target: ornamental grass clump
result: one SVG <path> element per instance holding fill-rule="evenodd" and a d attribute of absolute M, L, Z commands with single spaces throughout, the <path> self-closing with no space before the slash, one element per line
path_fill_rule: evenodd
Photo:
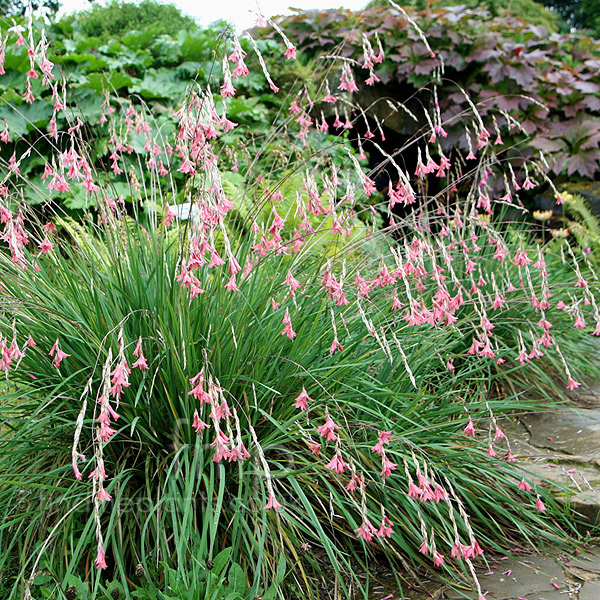
<path fill-rule="evenodd" d="M 368 594 L 370 562 L 383 559 L 395 567 L 399 586 L 433 570 L 474 597 L 484 597 L 474 569 L 488 551 L 573 543 L 575 521 L 517 467 L 500 415 L 549 401 L 558 376 L 572 390 L 590 366 L 591 333 L 600 334 L 596 273 L 585 252 L 565 239 L 537 240 L 525 222 L 511 223 L 506 216 L 517 196 L 493 197 L 486 184 L 497 167 L 487 128 L 472 106 L 482 163 L 471 172 L 472 188 L 466 195 L 425 195 L 425 180 L 432 172 L 452 185 L 451 166 L 435 142 L 445 132 L 435 108 L 428 114 L 432 129 L 416 140 L 422 162 L 415 176 L 387 157 L 395 178 L 382 196 L 350 146 L 313 156 L 328 125 L 315 124 L 305 89 L 292 97 L 288 132 L 297 131 L 296 158 L 282 179 L 272 179 L 261 157 L 229 163 L 243 178 L 233 189 L 221 165 L 234 155 L 225 135 L 237 126 L 225 116 L 227 103 L 252 63 L 233 32 L 212 88 L 192 86 L 175 115 L 176 137 L 168 141 L 142 106 L 108 95 L 103 114 L 111 134 L 109 172 L 95 171 L 82 122 L 71 118 L 70 102 L 61 95 L 45 39 L 35 40 L 33 28 L 12 30 L 2 43 L 23 44 L 32 63 L 23 101 L 34 103 L 36 85 L 54 86 L 56 101 L 48 132 L 56 147 L 53 156 L 43 156 L 45 185 L 35 193 L 86 191 L 98 208 L 75 220 L 49 198 L 41 212 L 21 202 L 28 181 L 18 171 L 23 150 L 6 129 L 0 191 L 1 255 L 0 367 L 7 377 L 0 404 L 4 418 L 0 456 L 0 565 L 7 597 L 98 598 L 115 590 L 129 598 L 273 597 Z M 337 91 L 324 81 L 320 93 L 329 101 L 357 85 L 352 68 L 345 62 Z M 116 195 L 109 174 L 128 176 L 132 203 Z M 255 42 L 256 62 L 273 94 L 279 88 Z M 137 165 L 126 159 L 131 145 L 144 143 L 145 160 Z M 282 32 L 284 60 L 294 60 L 296 47 Z M 396 204 L 418 207 L 401 218 L 393 210 Z M 539 400 L 525 400 L 519 391 L 536 387 Z M 277 144 L 278 128 L 267 143 Z"/>

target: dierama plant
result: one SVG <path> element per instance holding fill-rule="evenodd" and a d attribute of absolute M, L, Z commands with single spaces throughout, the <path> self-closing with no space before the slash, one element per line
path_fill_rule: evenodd
<path fill-rule="evenodd" d="M 247 594 L 269 598 L 288 590 L 308 596 L 369 591 L 368 560 L 382 555 L 397 568 L 399 585 L 430 569 L 484 597 L 474 568 L 483 553 L 513 546 L 570 543 L 575 529 L 550 496 L 523 477 L 498 417 L 509 411 L 536 406 L 517 394 L 525 385 L 540 387 L 540 399 L 549 400 L 554 370 L 570 389 L 578 387 L 591 345 L 589 332 L 600 333 L 594 269 L 584 253 L 564 240 L 534 242 L 528 227 L 503 221 L 504 208 L 516 201 L 517 173 L 505 198 L 494 198 L 486 184 L 495 169 L 488 129 L 473 105 L 477 147 L 487 157 L 473 173 L 472 191 L 464 197 L 426 197 L 424 183 L 430 172 L 452 183 L 453 166 L 435 143 L 445 130 L 435 108 L 429 116 L 432 130 L 418 140 L 419 166 L 414 176 L 388 157 L 397 177 L 379 206 L 374 181 L 350 148 L 339 166 L 321 155 L 317 172 L 310 147 L 326 128 L 311 113 L 318 100 L 302 90 L 292 98 L 288 131 L 297 126 L 297 154 L 306 145 L 305 160 L 291 166 L 287 180 L 251 182 L 259 162 L 233 166 L 245 173 L 247 184 L 233 200 L 225 191 L 220 157 L 228 155 L 224 134 L 237 126 L 226 118 L 226 105 L 249 70 L 241 43 L 232 33 L 215 89 L 193 87 L 176 114 L 177 135 L 169 144 L 133 99 L 124 107 L 107 101 L 103 115 L 112 134 L 108 175 L 94 171 L 81 121 L 71 119 L 67 100 L 61 96 L 45 38 L 36 41 L 32 30 L 14 29 L 2 43 L 25 45 L 31 65 L 23 100 L 34 103 L 37 84 L 54 87 L 56 100 L 48 134 L 56 140 L 56 155 L 45 158 L 45 191 L 84 188 L 99 208 L 80 223 L 61 215 L 59 206 L 48 219 L 22 205 L 18 146 L 4 165 L 0 190 L 2 237 L 1 367 L 6 376 L 1 408 L 6 415 L 0 456 L 1 568 L 10 598 L 35 596 L 39 576 L 49 578 L 52 597 L 63 597 L 74 576 L 87 580 L 91 597 L 100 597 L 110 579 L 118 581 L 128 598 L 140 587 L 166 596 L 176 586 L 194 596 L 221 554 L 245 569 Z M 336 103 L 357 86 L 352 66 L 343 60 L 339 85 L 323 81 L 323 102 Z M 126 172 L 134 199 L 132 208 L 114 195 L 109 177 Z M 123 159 L 141 135 L 147 158 L 136 170 Z M 280 90 L 254 42 L 258 64 L 273 94 Z M 377 52 L 365 43 L 371 71 L 383 56 L 385 40 L 378 40 Z M 175 171 L 186 175 L 185 203 L 176 203 Z M 296 58 L 296 46 L 282 33 L 284 61 Z M 394 204 L 419 207 L 402 220 L 393 213 Z M 314 585 L 329 573 L 332 587 Z M 377 228 L 378 210 L 390 225 Z"/>

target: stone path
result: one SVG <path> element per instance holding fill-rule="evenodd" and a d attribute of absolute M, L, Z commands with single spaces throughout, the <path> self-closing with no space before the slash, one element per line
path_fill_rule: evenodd
<path fill-rule="evenodd" d="M 594 551 L 576 558 L 570 557 L 550 557 L 528 556 L 517 558 L 512 557 L 492 563 L 490 572 L 479 575 L 482 587 L 487 591 L 486 600 L 600 600 L 600 547 Z M 465 598 L 454 592 L 445 591 L 442 597 L 454 600 Z"/>
<path fill-rule="evenodd" d="M 552 490 L 556 498 L 581 515 L 584 526 L 600 525 L 600 388 L 587 391 L 585 395 L 574 399 L 577 403 L 551 412 L 520 415 L 517 419 L 503 421 L 502 428 L 510 439 L 512 453 L 518 458 L 527 480 L 532 484 Z M 490 571 L 478 574 L 487 600 L 600 600 L 600 545 L 578 556 L 532 556 L 521 554 L 497 560 L 490 559 Z M 438 585 L 425 592 L 411 592 L 402 596 L 394 594 L 394 600 L 460 600 L 474 596 L 442 588 Z M 391 589 L 384 586 L 372 595 L 373 600 L 389 597 Z"/>
<path fill-rule="evenodd" d="M 600 402 L 600 390 L 590 390 L 585 397 L 577 398 L 579 403 L 550 412 L 520 415 L 518 419 L 503 425 L 511 441 L 512 451 L 522 465 L 526 477 L 532 484 L 552 490 L 556 498 L 581 515 L 584 521 L 590 525 L 600 524 Z M 558 556 L 554 557 L 527 556 L 511 557 L 491 563 L 491 570 L 480 577 L 481 585 L 487 591 L 486 600 L 600 600 L 600 546 L 579 557 Z M 439 597 L 456 600 L 465 596 L 446 590 Z"/>
<path fill-rule="evenodd" d="M 512 443 L 513 453 L 522 464 L 526 479 L 538 486 L 551 489 L 559 500 L 569 505 L 571 509 L 581 514 L 591 526 L 600 522 L 600 407 L 589 408 L 566 407 L 553 412 L 521 415 L 518 421 L 506 426 Z"/>
<path fill-rule="evenodd" d="M 600 600 L 600 547 L 595 547 L 576 557 L 559 556 L 551 557 L 523 555 L 490 561 L 490 571 L 480 571 L 478 575 L 486 600 Z M 412 591 L 403 595 L 393 594 L 393 600 L 457 600 L 474 599 L 473 592 L 463 594 L 459 592 L 442 587 L 439 584 L 430 588 L 428 593 Z M 391 587 L 384 586 L 375 590 L 371 597 L 375 600 L 392 600 L 390 592 Z"/>

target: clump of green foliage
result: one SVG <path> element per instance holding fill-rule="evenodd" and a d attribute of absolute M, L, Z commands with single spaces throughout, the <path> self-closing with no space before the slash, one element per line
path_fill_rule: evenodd
<path fill-rule="evenodd" d="M 143 0 L 137 3 L 120 0 L 113 0 L 105 5 L 94 3 L 91 8 L 67 18 L 78 26 L 84 35 L 100 39 L 102 43 L 111 41 L 133 32 L 145 32 L 157 35 L 174 35 L 181 31 L 195 28 L 196 24 L 193 18 L 185 15 L 175 5 L 163 3 L 155 0 Z"/>

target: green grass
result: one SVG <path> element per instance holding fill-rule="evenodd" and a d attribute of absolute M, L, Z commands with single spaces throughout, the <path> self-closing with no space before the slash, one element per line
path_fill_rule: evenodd
<path fill-rule="evenodd" d="M 473 415 L 484 438 L 489 421 L 488 405 L 496 415 L 517 409 L 533 409 L 541 403 L 509 395 L 491 397 L 489 391 L 528 380 L 530 385 L 550 386 L 548 368 L 560 366 L 556 358 L 525 371 L 511 360 L 501 367 L 466 355 L 477 316 L 471 303 L 460 308 L 457 328 L 412 327 L 389 313 L 390 291 L 377 290 L 368 301 L 370 318 L 393 344 L 392 331 L 402 345 L 416 388 L 399 355 L 391 362 L 374 337 L 367 334 L 357 309 L 334 310 L 343 351 L 331 355 L 331 307 L 325 292 L 318 285 L 325 259 L 317 251 L 286 260 L 304 285 L 293 303 L 281 285 L 287 271 L 278 260 L 264 260 L 240 285 L 240 293 L 227 293 L 218 271 L 198 273 L 206 292 L 191 302 L 185 290 L 174 282 L 185 237 L 123 221 L 115 230 L 77 230 L 57 251 L 38 260 L 40 271 L 23 271 L 8 259 L 2 261 L 6 328 L 14 327 L 20 341 L 30 333 L 38 345 L 28 350 L 1 401 L 12 418 L 0 452 L 1 567 L 14 585 L 8 597 L 17 597 L 33 570 L 50 575 L 59 596 L 76 576 L 88 582 L 92 596 L 114 579 L 128 597 L 136 587 L 165 593 L 168 580 L 187 591 L 206 584 L 207 563 L 225 548 L 231 548 L 231 561 L 243 567 L 248 595 L 277 590 L 285 570 L 287 589 L 313 597 L 316 577 L 328 563 L 342 592 L 367 585 L 353 567 L 382 554 L 398 569 L 429 567 L 429 558 L 417 553 L 423 537 L 422 526 L 448 560 L 442 571 L 447 577 L 470 578 L 449 555 L 456 538 L 452 517 L 462 544 L 476 538 L 488 552 L 517 545 L 569 544 L 574 531 L 569 521 L 544 493 L 549 515 L 533 510 L 534 495 L 517 492 L 512 464 L 486 458 L 487 443 L 475 443 L 463 433 L 467 412 Z M 89 476 L 94 464 L 96 403 L 109 350 L 115 358 L 122 338 L 124 354 L 131 365 L 133 348 L 140 337 L 150 369 L 143 373 L 135 368 L 118 407 L 117 433 L 102 449 L 108 477 L 105 487 L 114 499 L 99 509 L 109 568 L 101 578 L 94 571 L 96 529 Z M 213 428 L 198 435 L 192 430 L 193 412 L 202 407 L 190 394 L 189 380 L 202 369 L 218 381 L 239 421 L 240 434 L 252 457 L 242 462 L 213 463 Z M 515 357 L 516 331 L 539 317 L 523 300 L 504 313 L 495 333 L 502 355 Z M 450 502 L 424 503 L 408 498 L 405 465 L 414 481 L 424 470 L 450 493 Z M 376 538 L 376 544 L 359 544 L 353 531 L 361 525 L 363 510 L 378 527 L 382 508 L 395 526 L 393 538 Z M 366 484 L 364 496 L 343 489 L 350 479 L 325 468 L 337 448 Z M 338 444 L 323 445 L 323 459 L 310 453 L 306 442 L 320 440 L 314 429 L 324 422 L 327 410 L 340 427 Z M 82 482 L 74 479 L 70 461 L 75 425 L 83 400 L 87 402 L 79 446 L 87 458 Z M 563 353 L 578 347 L 580 366 L 585 365 L 586 336 L 571 329 L 568 316 L 556 310 L 555 327 L 564 329 Z M 382 429 L 394 432 L 386 455 L 398 466 L 389 479 L 380 479 L 380 458 L 369 450 Z M 283 510 L 263 510 L 268 498 L 268 476 L 250 432 L 254 431 L 268 466 L 273 488 Z M 303 386 L 311 398 L 309 419 L 292 405 Z M 57 338 L 68 356 L 56 370 L 48 353 Z M 292 341 L 282 334 L 284 311 L 289 308 L 297 338 Z M 456 356 L 457 374 L 452 378 L 441 358 Z M 148 576 L 140 580 L 133 573 L 140 563 Z M 248 248 L 242 243 L 239 249 L 240 263 Z M 282 301 L 274 311 L 270 299 Z M 566 267 L 557 259 L 556 272 Z M 556 293 L 565 288 L 558 278 Z"/>

